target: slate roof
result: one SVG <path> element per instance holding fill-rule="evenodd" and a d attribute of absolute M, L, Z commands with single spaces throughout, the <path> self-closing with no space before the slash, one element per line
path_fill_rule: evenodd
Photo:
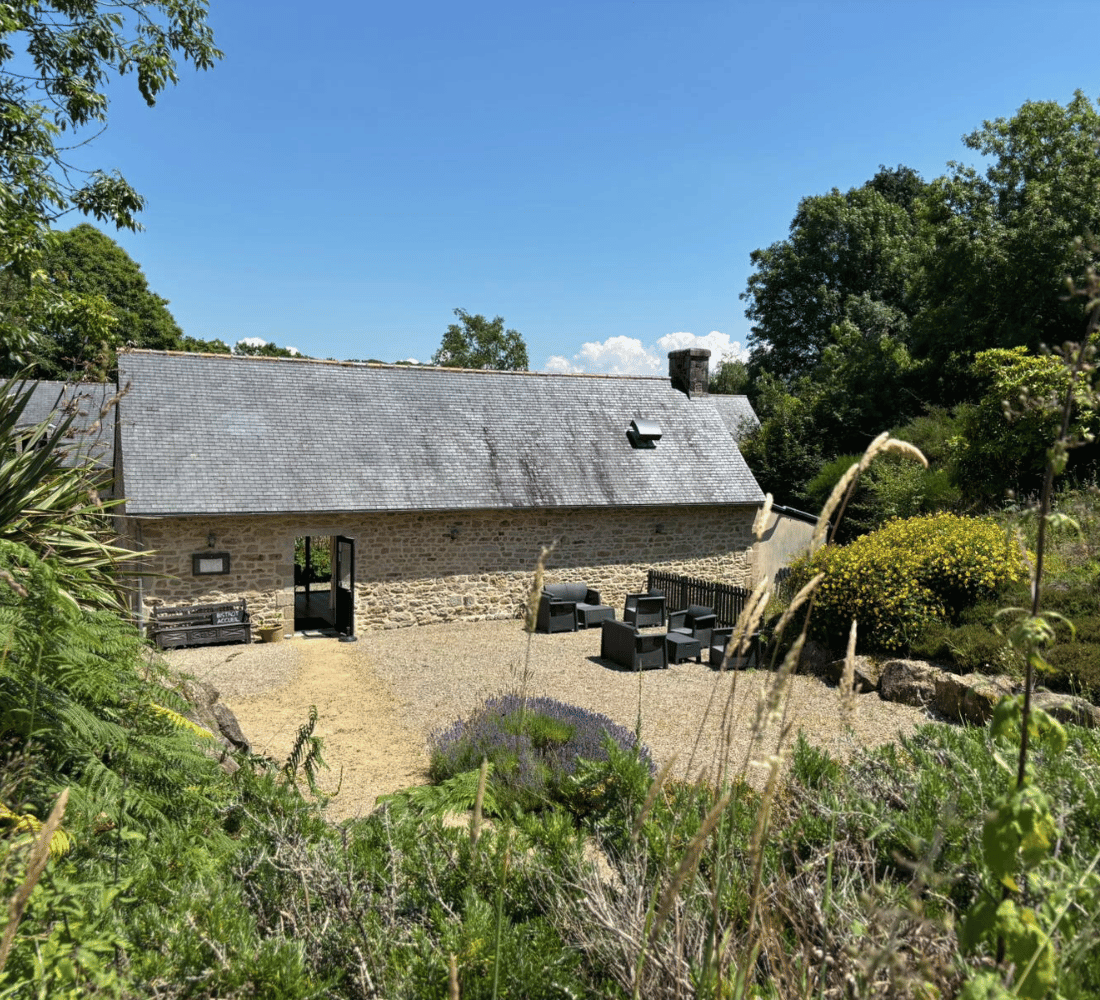
<path fill-rule="evenodd" d="M 759 427 L 759 421 L 746 395 L 709 394 L 698 398 L 699 402 L 706 402 L 715 407 L 728 429 L 735 439 L 739 440 L 749 431 Z"/>
<path fill-rule="evenodd" d="M 497 372 L 173 353 L 133 350 L 119 354 L 119 384 L 130 388 L 120 403 L 120 437 L 127 513 L 138 516 L 197 514 L 445 510 L 667 505 L 758 505 L 764 498 L 718 411 L 672 389 L 668 379 Z M 636 416 L 657 421 L 664 435 L 652 450 L 633 448 L 626 432 Z"/>
<path fill-rule="evenodd" d="M 71 414 L 72 420 L 63 438 L 64 465 L 74 466 L 89 461 L 99 469 L 112 469 L 114 460 L 115 408 L 106 406 L 116 391 L 114 384 L 98 383 L 72 383 L 56 381 L 40 381 L 36 383 L 17 383 L 16 390 L 26 386 L 32 387 L 32 393 L 18 421 L 17 429 L 29 429 L 49 420 L 55 426 Z"/>

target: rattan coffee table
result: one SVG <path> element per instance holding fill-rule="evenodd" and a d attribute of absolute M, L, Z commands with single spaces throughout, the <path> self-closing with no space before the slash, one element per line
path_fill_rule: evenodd
<path fill-rule="evenodd" d="M 670 666 L 695 657 L 697 663 L 701 663 L 701 645 L 700 641 L 688 635 L 676 632 L 665 635 L 666 658 Z"/>

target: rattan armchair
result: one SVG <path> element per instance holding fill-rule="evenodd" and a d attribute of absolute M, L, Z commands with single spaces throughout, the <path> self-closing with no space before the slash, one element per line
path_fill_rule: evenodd
<path fill-rule="evenodd" d="M 613 621 L 604 621 L 601 626 L 601 657 L 633 670 L 652 668 L 664 668 L 668 666 L 664 633 L 640 634 L 630 623 Z"/>
<path fill-rule="evenodd" d="M 710 647 L 712 631 L 717 627 L 717 617 L 713 609 L 705 606 L 689 605 L 687 608 L 669 613 L 669 632 L 676 632 L 688 635 L 699 640 L 703 648 Z"/>
<path fill-rule="evenodd" d="M 627 594 L 625 600 L 624 621 L 639 627 L 663 626 L 665 618 L 666 599 L 664 595 L 656 592 Z"/>

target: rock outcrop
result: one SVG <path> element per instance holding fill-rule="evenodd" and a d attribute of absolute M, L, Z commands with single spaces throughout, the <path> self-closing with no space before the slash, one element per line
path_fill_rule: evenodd
<path fill-rule="evenodd" d="M 992 717 L 995 706 L 1002 697 L 1015 693 L 1017 689 L 1012 680 L 1006 676 L 962 675 L 942 671 L 935 679 L 935 690 L 932 707 L 943 716 L 952 721 L 960 721 L 982 726 Z"/>
<path fill-rule="evenodd" d="M 1073 724 L 1092 729 L 1100 727 L 1100 708 L 1084 699 L 1074 696 L 1044 691 L 1039 691 L 1032 696 L 1032 705 L 1042 709 L 1060 722 Z"/>
<path fill-rule="evenodd" d="M 859 690 L 866 692 L 877 690 L 881 699 L 927 709 L 948 721 L 982 725 L 988 722 L 998 701 L 1004 696 L 1019 693 L 1021 687 L 1019 682 L 1005 675 L 955 674 L 927 661 L 907 659 L 877 660 L 861 655 L 855 657 L 854 682 Z M 1036 691 L 1031 703 L 1060 721 L 1089 728 L 1100 728 L 1100 708 L 1079 697 L 1045 691 Z M 830 683 L 839 683 L 843 675 L 845 660 L 831 660 L 820 672 Z"/>
<path fill-rule="evenodd" d="M 239 769 L 231 754 L 238 752 L 249 752 L 251 748 L 250 742 L 243 732 L 233 712 L 220 699 L 219 691 L 208 683 L 191 679 L 184 679 L 179 682 L 177 690 L 191 707 L 185 714 L 190 720 L 210 731 L 220 745 L 218 759 L 224 769 L 231 773 Z"/>
<path fill-rule="evenodd" d="M 878 688 L 881 699 L 923 708 L 931 707 L 935 699 L 937 678 L 944 672 L 939 668 L 920 660 L 895 659 L 884 662 Z"/>
<path fill-rule="evenodd" d="M 880 681 L 884 665 L 883 661 L 874 659 L 868 656 L 856 655 L 854 659 L 853 685 L 858 692 L 867 693 L 879 690 Z M 831 661 L 823 671 L 823 675 L 830 683 L 839 684 L 843 676 L 846 663 L 845 659 Z"/>

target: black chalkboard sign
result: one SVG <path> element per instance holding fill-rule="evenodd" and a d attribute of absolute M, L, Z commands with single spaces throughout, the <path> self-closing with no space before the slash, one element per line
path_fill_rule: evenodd
<path fill-rule="evenodd" d="M 213 624 L 218 625 L 235 624 L 240 622 L 240 612 L 236 610 L 224 610 L 222 611 L 217 611 L 213 613 Z"/>

